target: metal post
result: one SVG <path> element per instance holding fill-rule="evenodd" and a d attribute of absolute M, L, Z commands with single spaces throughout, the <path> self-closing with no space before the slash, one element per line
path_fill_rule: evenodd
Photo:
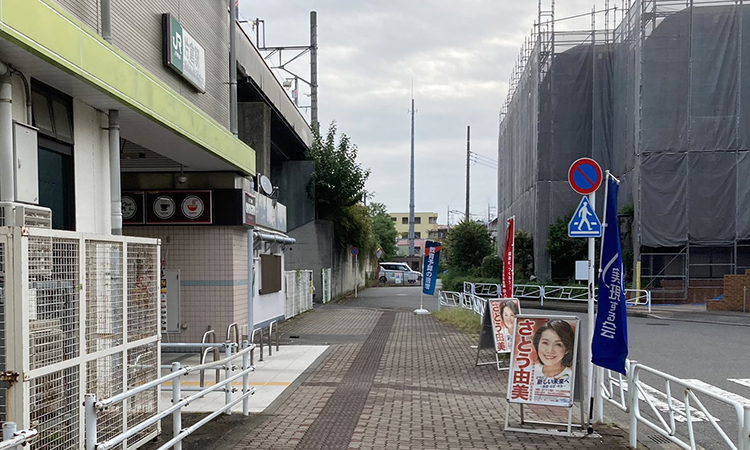
<path fill-rule="evenodd" d="M 746 308 L 747 286 L 744 286 L 743 289 L 743 313 L 747 312 Z"/>
<path fill-rule="evenodd" d="M 15 201 L 14 165 L 15 161 L 13 147 L 12 86 L 8 67 L 0 62 L 0 201 L 10 202 Z"/>
<path fill-rule="evenodd" d="M 467 126 L 467 144 L 466 167 L 466 182 L 465 217 L 465 221 L 469 222 L 468 221 L 470 217 L 470 152 L 470 126 Z"/>
<path fill-rule="evenodd" d="M 247 270 L 248 278 L 248 298 L 247 302 L 248 330 L 248 339 L 252 344 L 252 334 L 254 327 L 254 250 L 254 231 L 252 227 L 247 230 L 247 236 L 248 248 L 247 252 L 248 272 Z"/>
<path fill-rule="evenodd" d="M 106 42 L 111 43 L 112 41 L 111 14 L 111 0 L 101 0 L 101 13 L 100 11 L 101 19 L 101 33 L 102 37 Z"/>
<path fill-rule="evenodd" d="M 236 42 L 236 29 L 237 13 L 235 0 L 229 0 L 230 5 L 229 48 L 229 60 L 230 104 L 230 131 L 236 138 L 238 135 L 238 105 L 237 82 Z"/>
<path fill-rule="evenodd" d="M 17 427 L 15 422 L 5 422 L 2 427 L 3 436 L 2 440 L 7 441 L 13 438 L 17 430 Z"/>
<path fill-rule="evenodd" d="M 84 400 L 85 414 L 85 450 L 95 450 L 97 443 L 97 412 L 95 407 L 96 397 L 94 394 L 85 394 Z"/>
<path fill-rule="evenodd" d="M 111 221 L 111 233 L 114 235 L 122 235 L 122 222 L 121 185 L 120 144 L 120 131 L 119 110 L 109 110 L 109 155 L 110 159 L 109 164 L 110 171 Z"/>
<path fill-rule="evenodd" d="M 415 148 L 414 144 L 415 134 L 415 127 L 414 123 L 415 109 L 413 94 L 413 84 L 412 86 L 411 113 L 411 143 L 410 147 L 411 151 L 410 153 L 411 157 L 410 162 L 410 192 L 409 215 L 409 230 L 408 234 L 409 242 L 409 256 L 412 257 L 415 251 L 414 246 L 415 230 L 414 232 L 415 212 L 414 186 L 415 180 Z"/>
<path fill-rule="evenodd" d="M 180 377 L 176 377 L 172 379 L 172 400 L 173 406 L 181 401 L 181 386 Z M 181 413 L 181 408 L 173 412 L 173 437 L 177 436 L 182 432 Z M 181 370 L 181 364 L 178 362 L 173 362 L 171 368 L 171 372 L 173 373 Z M 182 441 L 177 441 L 174 446 L 174 450 L 182 450 Z"/>
<path fill-rule="evenodd" d="M 225 405 L 229 405 L 232 400 L 232 389 L 231 382 L 225 386 Z M 232 365 L 231 361 L 227 361 L 225 367 L 225 380 L 231 377 L 231 371 Z M 232 343 L 227 342 L 225 349 L 225 359 L 230 358 L 232 353 Z M 231 415 L 231 408 L 227 410 L 225 412 L 226 415 Z M 179 448 L 174 450 L 180 450 Z"/>
<path fill-rule="evenodd" d="M 588 327 L 587 329 L 588 335 L 587 343 L 588 359 L 587 369 L 588 375 L 587 383 L 588 387 L 589 419 L 593 420 L 594 380 L 594 367 L 591 361 L 591 352 L 595 322 L 595 317 L 594 304 L 595 300 L 594 295 L 595 271 L 594 267 L 595 263 L 595 238 L 588 238 L 588 257 L 589 261 L 588 268 Z M 595 204 L 596 193 L 593 192 L 587 196 L 591 208 L 595 210 Z M 589 434 L 593 431 L 589 423 Z"/>
<path fill-rule="evenodd" d="M 541 302 L 540 307 L 543 307 L 544 304 L 545 290 L 544 286 L 539 286 L 540 294 L 540 300 Z"/>
<path fill-rule="evenodd" d="M 645 292 L 647 292 L 648 311 L 650 314 L 651 312 L 651 291 L 649 290 Z"/>
<path fill-rule="evenodd" d="M 745 405 L 743 415 L 744 419 L 740 436 L 739 448 L 745 450 L 750 450 L 750 405 Z"/>
<path fill-rule="evenodd" d="M 601 385 L 604 379 L 604 368 L 600 367 L 597 367 L 596 370 L 595 399 L 595 405 L 594 409 L 595 413 L 595 423 L 601 423 L 605 420 L 603 416 L 604 400 Z"/>
<path fill-rule="evenodd" d="M 268 353 L 269 357 L 272 356 L 272 345 L 273 327 L 274 329 L 275 322 L 271 322 L 269 325 L 268 332 Z"/>
<path fill-rule="evenodd" d="M 310 25 L 311 73 L 310 82 L 311 96 L 311 122 L 313 131 L 319 131 L 318 112 L 318 84 L 317 77 L 318 73 L 317 64 L 317 54 L 318 50 L 317 39 L 317 15 L 316 11 L 310 11 Z"/>
<path fill-rule="evenodd" d="M 354 293 L 355 298 L 359 297 L 358 296 L 358 269 L 357 258 L 357 254 L 355 254 L 354 257 L 354 262 L 355 268 L 354 266 L 355 274 L 355 280 Z M 413 245 L 413 239 L 411 242 L 412 242 Z"/>
<path fill-rule="evenodd" d="M 243 387 L 242 391 L 243 395 L 246 395 L 249 391 L 249 373 L 246 372 L 250 367 L 250 352 L 245 352 L 243 355 L 243 366 L 242 366 L 244 374 L 242 379 Z M 243 402 L 243 416 L 249 416 L 249 396 L 244 396 Z M 249 347 L 250 343 L 248 341 L 244 341 L 242 345 L 242 349 L 245 350 Z"/>
<path fill-rule="evenodd" d="M 258 329 L 260 336 L 259 342 L 260 346 L 260 354 L 259 361 L 264 361 L 263 348 L 263 329 L 261 328 Z"/>
<path fill-rule="evenodd" d="M 629 446 L 634 449 L 637 448 L 637 430 L 638 422 L 637 417 L 639 410 L 637 381 L 638 383 L 638 375 L 635 369 L 636 365 L 636 361 L 632 361 L 627 374 L 628 386 L 628 396 L 629 428 Z"/>

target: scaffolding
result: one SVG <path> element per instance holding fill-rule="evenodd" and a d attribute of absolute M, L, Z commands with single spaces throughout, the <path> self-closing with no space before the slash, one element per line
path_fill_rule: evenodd
<path fill-rule="evenodd" d="M 537 22 L 530 37 L 525 40 L 510 80 L 509 91 L 501 113 L 499 144 L 499 204 L 500 220 L 515 214 L 519 228 L 533 233 L 536 275 L 547 279 L 553 274 L 546 248 L 549 225 L 572 211 L 580 198 L 567 186 L 567 169 L 576 158 L 590 156 L 622 180 L 619 204 L 633 210 L 633 240 L 626 245 L 652 272 L 644 272 L 644 287 L 670 292 L 670 300 L 706 300 L 715 295 L 724 274 L 745 272 L 750 255 L 750 127 L 742 127 L 750 118 L 750 78 L 742 76 L 750 67 L 750 9 L 740 0 L 650 0 L 606 1 L 602 9 L 560 19 L 556 18 L 554 0 L 547 9 L 539 0 Z M 591 17 L 590 27 L 582 30 L 581 19 Z M 691 289 L 703 290 L 703 294 L 691 295 Z M 579 29 L 565 28 L 574 21 Z"/>

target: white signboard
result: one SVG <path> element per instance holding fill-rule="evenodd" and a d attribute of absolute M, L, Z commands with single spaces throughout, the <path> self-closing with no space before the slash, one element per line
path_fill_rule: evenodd
<path fill-rule="evenodd" d="M 575 281 L 588 281 L 588 275 L 589 263 L 587 259 L 583 261 L 575 261 Z"/>

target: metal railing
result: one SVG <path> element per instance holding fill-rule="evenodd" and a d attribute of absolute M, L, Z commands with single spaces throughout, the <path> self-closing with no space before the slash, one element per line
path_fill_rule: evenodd
<path fill-rule="evenodd" d="M 37 430 L 33 429 L 17 430 L 17 426 L 15 422 L 4 422 L 2 428 L 2 442 L 0 442 L 0 450 L 13 450 L 20 446 L 25 446 L 31 439 L 37 435 Z"/>
<path fill-rule="evenodd" d="M 686 380 L 683 380 L 643 365 L 633 362 L 628 373 L 628 386 L 634 386 L 629 393 L 630 445 L 635 446 L 637 439 L 637 429 L 639 421 L 682 448 L 692 450 L 698 448 L 696 441 L 696 433 L 691 411 L 695 410 L 708 421 L 727 447 L 733 450 L 750 450 L 750 403 L 743 403 L 736 399 Z M 734 414 L 738 431 L 736 439 L 730 438 L 725 429 L 732 427 L 732 421 L 724 421 L 722 426 L 697 395 L 730 409 Z M 653 398 L 655 388 L 641 381 L 641 374 L 647 374 L 662 381 L 668 407 L 666 411 L 658 409 Z M 687 415 L 684 425 L 687 433 L 686 438 L 683 433 L 678 434 L 676 416 Z M 649 417 L 641 413 L 640 404 L 644 399 L 649 411 L 656 419 L 656 423 Z"/>
<path fill-rule="evenodd" d="M 251 362 L 255 345 L 245 340 L 240 351 L 232 352 L 237 346 L 233 343 L 217 344 L 200 344 L 205 346 L 212 345 L 223 345 L 226 357 L 221 360 L 195 366 L 182 366 L 179 362 L 171 363 L 171 373 L 109 398 L 100 400 L 93 394 L 86 394 L 84 403 L 85 411 L 85 450 L 109 450 L 114 448 L 143 431 L 157 424 L 161 420 L 172 414 L 173 424 L 173 437 L 157 450 L 165 450 L 173 446 L 175 450 L 182 450 L 182 440 L 210 421 L 222 414 L 230 414 L 233 407 L 241 401 L 243 405 L 243 415 L 249 416 L 249 396 L 255 394 L 255 388 L 249 387 L 249 374 L 255 370 Z M 97 434 L 97 419 L 99 413 L 132 397 L 171 381 L 172 388 L 163 390 L 172 392 L 172 406 L 159 412 L 109 439 L 99 442 Z M 223 406 L 186 429 L 182 427 L 182 408 L 212 392 L 224 390 L 226 402 Z M 193 372 L 216 368 L 225 370 L 224 380 L 205 388 L 182 387 L 181 380 L 183 376 Z M 242 377 L 242 394 L 234 399 L 232 395 L 235 390 L 231 383 Z M 238 358 L 242 358 L 242 370 L 232 376 L 232 372 L 239 368 L 232 362 Z M 198 390 L 198 392 L 183 399 L 182 391 Z M 185 344 L 195 346 L 199 344 Z"/>
<path fill-rule="evenodd" d="M 588 288 L 584 286 L 514 285 L 513 293 L 515 298 L 533 300 L 539 300 L 543 306 L 545 300 L 584 302 L 588 302 Z M 499 285 L 495 284 L 463 282 L 463 292 L 459 294 L 465 296 L 476 296 L 497 298 L 500 291 Z M 627 306 L 633 306 L 640 305 L 647 306 L 649 314 L 651 311 L 651 291 L 647 290 L 626 289 L 626 302 Z M 475 303 L 470 299 L 471 307 L 466 309 L 474 309 Z M 595 287 L 595 294 L 597 290 Z"/>

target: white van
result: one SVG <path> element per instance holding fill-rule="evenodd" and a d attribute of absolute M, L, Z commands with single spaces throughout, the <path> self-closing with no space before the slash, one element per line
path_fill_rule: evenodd
<path fill-rule="evenodd" d="M 412 284 L 416 284 L 421 282 L 422 274 L 411 269 L 408 264 L 401 262 L 385 262 L 380 264 L 378 274 L 378 278 L 381 283 L 403 284 L 407 283 Z"/>

